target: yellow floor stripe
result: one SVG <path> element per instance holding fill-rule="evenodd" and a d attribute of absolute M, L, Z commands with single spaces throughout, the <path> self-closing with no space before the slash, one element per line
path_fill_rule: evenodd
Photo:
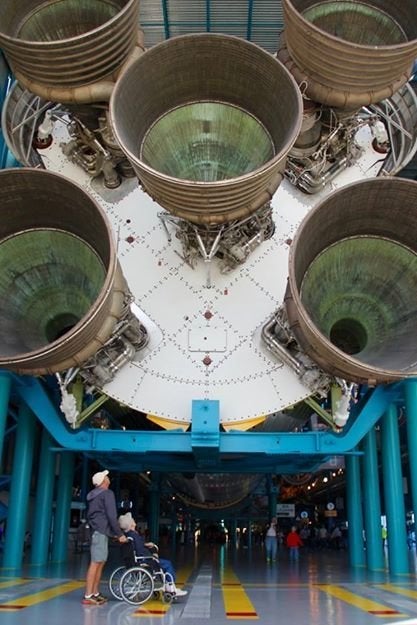
<path fill-rule="evenodd" d="M 17 578 L 15 579 L 10 579 L 6 581 L 2 582 L 0 582 L 0 589 L 5 588 L 12 587 L 17 585 L 21 585 L 30 582 L 31 580 L 21 578 Z"/>
<path fill-rule="evenodd" d="M 131 616 L 134 617 L 162 617 L 167 613 L 171 606 L 171 603 L 164 603 L 159 597 L 148 601 L 137 609 Z M 176 584 L 179 588 L 188 580 L 194 568 L 192 564 L 179 568 L 176 574 Z"/>
<path fill-rule="evenodd" d="M 222 591 L 225 610 L 227 619 L 254 620 L 259 618 L 255 609 L 239 580 L 232 569 L 228 567 L 221 570 Z"/>
<path fill-rule="evenodd" d="M 402 617 L 407 615 L 382 604 L 378 603 L 366 598 L 360 596 L 344 589 L 339 586 L 322 584 L 317 584 L 317 587 L 324 592 L 344 601 L 349 604 L 354 606 L 375 616 L 382 617 Z"/>
<path fill-rule="evenodd" d="M 154 599 L 151 599 L 142 605 L 138 607 L 138 609 L 133 612 L 131 616 L 137 618 L 147 618 L 164 617 L 172 605 L 169 603 L 165 603 L 159 598 Z M 180 588 L 189 578 L 194 568 L 192 564 L 181 567 L 176 573 L 176 577 L 175 584 Z"/>
<path fill-rule="evenodd" d="M 391 584 L 378 584 L 375 586 L 379 589 L 387 590 L 387 591 L 401 595 L 406 596 L 413 599 L 417 599 L 417 591 L 401 587 Z"/>
<path fill-rule="evenodd" d="M 85 582 L 71 581 L 48 589 L 22 597 L 17 598 L 10 602 L 0 603 L 0 611 L 8 611 L 19 610 L 51 599 L 64 594 L 73 590 L 84 588 Z"/>
<path fill-rule="evenodd" d="M 180 587 L 186 583 L 190 577 L 192 572 L 193 572 L 194 567 L 191 563 L 190 565 L 184 566 L 179 569 L 176 572 L 176 585 Z"/>
<path fill-rule="evenodd" d="M 159 599 L 151 599 L 141 606 L 130 615 L 133 617 L 152 617 L 150 618 L 160 617 L 162 618 L 167 613 L 171 606 L 172 605 L 168 603 L 164 603 Z"/>

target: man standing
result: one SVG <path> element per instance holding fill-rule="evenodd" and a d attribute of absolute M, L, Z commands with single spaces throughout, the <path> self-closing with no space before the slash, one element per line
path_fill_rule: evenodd
<path fill-rule="evenodd" d="M 109 471 L 105 470 L 93 474 L 92 481 L 95 488 L 88 493 L 87 498 L 88 506 L 87 521 L 91 529 L 91 559 L 86 578 L 86 588 L 82 603 L 86 605 L 100 605 L 108 600 L 101 594 L 99 587 L 104 566 L 108 557 L 108 541 L 109 537 L 118 539 L 120 543 L 128 541 L 118 524 L 116 503 L 114 493 L 109 488 L 110 484 Z"/>

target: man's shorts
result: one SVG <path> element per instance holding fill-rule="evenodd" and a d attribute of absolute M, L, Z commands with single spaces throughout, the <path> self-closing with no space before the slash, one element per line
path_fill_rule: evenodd
<path fill-rule="evenodd" d="M 91 542 L 91 549 L 90 547 L 91 555 L 91 562 L 106 562 L 108 557 L 108 538 L 106 535 L 102 534 L 95 530 L 92 535 Z"/>

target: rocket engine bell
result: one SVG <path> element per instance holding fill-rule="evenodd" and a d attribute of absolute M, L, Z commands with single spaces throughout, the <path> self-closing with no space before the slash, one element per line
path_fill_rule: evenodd
<path fill-rule="evenodd" d="M 299 83 L 305 82 L 307 96 L 314 101 L 340 108 L 353 110 L 368 104 L 379 102 L 395 93 L 411 76 L 413 62 L 417 55 L 417 7 L 414 0 L 404 0 L 400 3 L 394 3 L 390 0 L 372 0 L 365 2 L 358 0 L 326 0 L 319 2 L 315 0 L 283 0 L 285 27 L 285 42 L 278 56 L 284 61 L 287 49 L 289 67 Z"/>
<path fill-rule="evenodd" d="M 352 382 L 373 384 L 392 381 L 417 375 L 417 336 L 415 331 L 417 322 L 417 246 L 415 234 L 417 226 L 417 182 L 401 179 L 375 178 L 348 185 L 334 192 L 316 206 L 305 218 L 298 229 L 290 250 L 288 286 L 285 301 L 287 328 L 295 339 L 299 353 L 307 354 L 321 369 L 332 375 Z M 283 336 L 283 326 L 278 324 L 275 337 Z"/>
<path fill-rule="evenodd" d="M 156 202 L 169 212 L 161 216 L 165 223 L 177 228 L 176 237 L 182 242 L 184 258 L 192 267 L 199 256 L 208 262 L 217 254 L 224 272 L 245 261 L 254 248 L 272 235 L 274 230 L 270 201 L 283 177 L 286 156 L 299 133 L 301 122 L 301 95 L 295 81 L 285 67 L 272 56 L 254 44 L 232 36 L 201 33 L 172 38 L 153 47 L 131 64 L 118 80 L 110 102 L 110 115 L 114 133 L 122 149 L 131 163 L 143 187 Z"/>
<path fill-rule="evenodd" d="M 73 367 L 85 367 L 84 376 L 89 382 L 100 386 L 109 381 L 124 362 L 131 359 L 146 340 L 146 331 L 130 311 L 131 296 L 117 259 L 110 226 L 101 208 L 81 187 L 60 175 L 37 169 L 10 169 L 0 171 L 0 367 L 24 374 L 40 375 L 63 371 Z"/>
<path fill-rule="evenodd" d="M 67 89 L 68 101 L 72 101 L 70 89 L 106 80 L 111 81 L 114 75 L 123 65 L 137 43 L 138 38 L 139 0 L 91 0 L 87 2 L 80 0 L 23 0 L 17 3 L 13 0 L 3 0 L 0 21 L 0 44 L 18 81 L 35 94 L 54 100 L 65 101 L 65 89 Z M 62 89 L 61 98 L 51 97 L 53 89 Z M 96 97 L 93 101 L 102 101 L 103 97 Z"/>
<path fill-rule="evenodd" d="M 376 138 L 379 122 L 389 123 L 383 116 L 378 120 L 379 112 L 375 105 L 394 96 L 408 81 L 412 73 L 413 62 L 417 55 L 417 4 L 412 0 L 394 3 L 389 0 L 372 0 L 365 2 L 358 0 L 283 0 L 285 29 L 281 35 L 277 57 L 290 71 L 302 89 L 305 101 L 302 132 L 288 158 L 286 173 L 291 182 L 307 193 L 314 193 L 320 190 L 341 171 L 356 161 L 361 155 L 361 149 L 354 137 L 367 118 L 372 135 Z M 362 107 L 367 107 L 360 116 L 359 112 Z"/>
<path fill-rule="evenodd" d="M 133 177 L 133 171 L 110 132 L 108 118 L 108 104 L 116 79 L 126 64 L 144 52 L 143 37 L 139 25 L 139 0 L 49 0 L 23 0 L 17 3 L 13 0 L 3 0 L 0 16 L 0 47 L 4 52 L 20 87 L 42 99 L 41 106 L 35 97 L 33 105 L 35 111 L 40 107 L 46 118 L 39 118 L 35 131 L 33 145 L 38 150 L 49 147 L 53 134 L 53 124 L 64 117 L 70 141 L 61 145 L 66 156 L 94 178 L 103 175 L 105 187 L 114 188 L 120 185 L 122 177 Z M 31 165 L 18 145 L 14 152 L 24 165 Z"/>
<path fill-rule="evenodd" d="M 277 60 L 256 45 L 232 36 L 209 34 L 194 34 L 172 38 L 149 49 L 127 69 L 119 79 L 112 95 L 110 106 L 111 119 L 115 135 L 145 189 L 157 202 L 171 213 L 195 224 L 221 224 L 248 217 L 269 201 L 281 181 L 286 157 L 299 132 L 301 120 L 301 95 L 291 75 Z"/>

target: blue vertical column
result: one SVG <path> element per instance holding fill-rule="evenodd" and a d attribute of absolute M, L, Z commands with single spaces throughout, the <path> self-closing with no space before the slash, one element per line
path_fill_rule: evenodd
<path fill-rule="evenodd" d="M 267 480 L 268 506 L 269 514 L 269 520 L 277 514 L 277 498 L 278 490 L 276 486 L 272 482 L 272 477 L 268 475 Z"/>
<path fill-rule="evenodd" d="M 35 416 L 25 404 L 21 404 L 19 407 L 10 491 L 5 545 L 3 561 L 3 567 L 7 569 L 20 569 L 23 560 L 24 542 L 28 513 L 29 497 L 36 426 Z"/>
<path fill-rule="evenodd" d="M 11 385 L 11 376 L 7 373 L 0 373 L 0 459 L 2 458 L 2 454 L 8 411 L 9 402 Z M 1 469 L 1 462 L 0 467 Z"/>
<path fill-rule="evenodd" d="M 362 443 L 364 455 L 362 459 L 363 473 L 363 490 L 364 512 L 366 543 L 366 553 L 367 565 L 370 570 L 378 570 L 384 568 L 384 561 L 381 528 L 381 509 L 379 479 L 377 447 L 376 444 L 376 433 L 373 427 L 364 438 Z"/>
<path fill-rule="evenodd" d="M 51 448 L 53 445 L 53 440 L 48 431 L 44 429 L 42 435 L 40 459 L 38 472 L 36 494 L 33 526 L 32 531 L 32 535 L 37 539 L 32 541 L 31 552 L 31 565 L 42 566 L 46 564 L 48 560 L 50 539 L 50 535 L 52 520 L 52 513 L 53 493 L 55 477 L 55 455 Z"/>
<path fill-rule="evenodd" d="M 152 473 L 151 483 L 149 487 L 149 526 L 150 540 L 156 543 L 159 541 L 159 525 L 160 503 L 160 477 L 159 473 Z"/>
<path fill-rule="evenodd" d="M 238 522 L 237 520 L 234 516 L 230 521 L 228 525 L 229 534 L 228 539 L 229 539 L 229 543 L 233 549 L 235 549 L 237 545 L 237 530 Z"/>
<path fill-rule="evenodd" d="M 417 518 L 417 380 L 414 379 L 405 381 L 405 397 L 406 413 L 407 433 L 408 455 L 410 482 L 410 487 L 412 507 L 416 520 Z"/>
<path fill-rule="evenodd" d="M 345 457 L 346 471 L 346 502 L 348 526 L 348 538 L 349 560 L 352 567 L 365 566 L 365 556 L 363 540 L 363 524 L 362 501 L 361 483 L 360 474 L 360 461 L 358 455 L 349 455 Z"/>
<path fill-rule="evenodd" d="M 171 518 L 171 526 L 170 530 L 171 538 L 171 552 L 175 552 L 176 548 L 177 536 L 177 517 L 175 513 L 175 511 L 173 511 Z"/>
<path fill-rule="evenodd" d="M 70 513 L 72 497 L 72 490 L 74 474 L 74 452 L 61 452 L 60 457 L 59 477 L 58 479 L 56 503 L 53 531 L 52 554 L 52 562 L 65 562 L 68 557 L 69 527 L 70 525 Z"/>
<path fill-rule="evenodd" d="M 388 556 L 390 573 L 397 575 L 405 574 L 409 572 L 406 530 L 406 519 L 403 492 L 403 485 L 397 409 L 392 404 L 381 419 L 381 443 L 382 465 L 388 536 Z"/>
<path fill-rule="evenodd" d="M 83 455 L 82 462 L 81 479 L 80 500 L 85 506 L 86 499 L 89 489 L 89 461 L 87 457 Z M 82 514 L 82 518 L 86 517 L 85 509 Z"/>

